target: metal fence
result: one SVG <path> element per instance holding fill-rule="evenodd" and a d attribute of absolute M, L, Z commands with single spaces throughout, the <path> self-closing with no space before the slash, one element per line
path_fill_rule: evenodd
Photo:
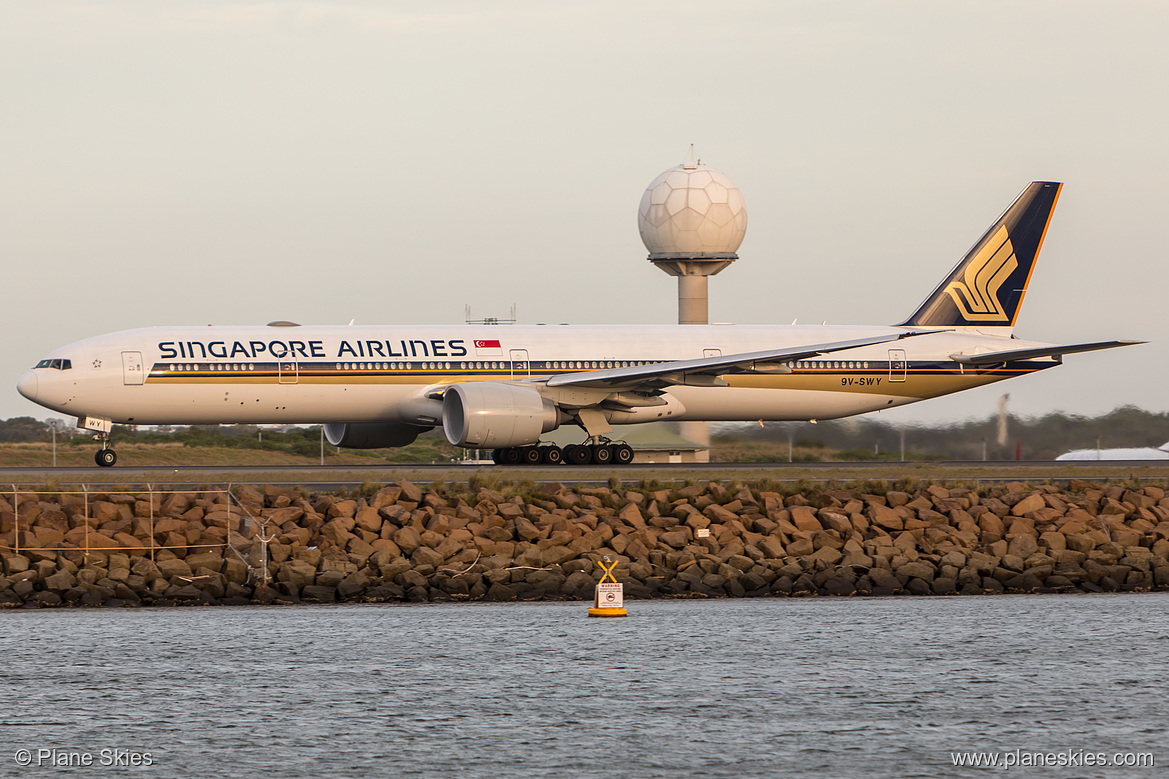
<path fill-rule="evenodd" d="M 0 497 L 10 496 L 14 520 L 13 545 L 0 544 L 0 549 L 18 554 L 25 552 L 39 552 L 62 553 L 79 552 L 87 556 L 96 552 L 106 554 L 131 551 L 146 552 L 153 562 L 157 551 L 168 549 L 189 549 L 225 548 L 230 550 L 246 563 L 250 563 L 232 542 L 233 520 L 238 519 L 240 531 L 250 530 L 256 519 L 235 497 L 229 487 L 197 490 L 160 490 L 148 485 L 145 490 L 91 491 L 83 485 L 81 490 L 32 490 L 11 485 L 11 489 L 0 493 Z M 156 520 L 160 518 L 158 512 L 168 496 L 177 494 L 188 495 L 194 494 L 223 496 L 225 500 L 216 504 L 226 507 L 226 515 L 221 519 L 225 538 L 222 542 L 202 542 L 198 539 L 181 545 L 158 543 L 155 533 Z M 44 496 L 83 496 L 82 516 L 79 520 L 75 510 L 69 522 L 71 532 L 79 521 L 84 525 L 85 532 L 80 544 L 67 546 L 61 540 L 49 546 L 30 546 L 21 544 L 22 536 L 21 504 L 29 501 L 35 494 L 37 504 L 45 502 Z M 148 523 L 149 544 L 91 546 L 95 520 L 90 511 L 95 502 L 115 495 L 129 495 L 149 504 L 149 514 L 145 517 L 135 517 Z M 23 529 L 35 534 L 34 519 Z M 267 535 L 257 526 L 258 540 Z M 22 495 L 31 497 L 22 501 Z M 64 511 L 66 506 L 58 504 Z"/>

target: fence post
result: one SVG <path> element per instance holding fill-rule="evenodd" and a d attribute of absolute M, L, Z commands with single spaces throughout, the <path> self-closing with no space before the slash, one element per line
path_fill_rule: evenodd
<path fill-rule="evenodd" d="M 88 485 L 82 484 L 84 507 L 84 514 L 83 518 L 85 529 L 84 549 L 83 558 L 88 564 L 89 550 L 89 500 Z"/>
<path fill-rule="evenodd" d="M 18 556 L 20 552 L 19 509 L 19 497 L 16 485 L 12 484 L 13 491 L 14 521 L 15 528 L 14 533 L 14 551 Z"/>
<path fill-rule="evenodd" d="M 150 503 L 149 523 L 150 531 L 150 559 L 152 563 L 155 562 L 155 550 L 156 542 L 154 532 L 154 521 L 155 523 L 153 504 L 153 496 L 154 492 L 152 484 L 148 484 L 148 496 Z"/>

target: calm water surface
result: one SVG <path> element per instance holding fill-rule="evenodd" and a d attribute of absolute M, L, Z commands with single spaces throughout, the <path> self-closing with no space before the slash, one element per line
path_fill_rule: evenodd
<path fill-rule="evenodd" d="M 1152 594 L 869 599 L 849 598 L 630 602 L 627 619 L 587 619 L 585 603 L 474 604 L 110 610 L 49 610 L 0 613 L 0 776 L 422 776 L 700 777 L 1169 776 L 1169 592 Z M 1018 751 L 1153 752 L 1156 768 L 965 768 L 953 766 L 950 753 Z M 92 768 L 18 766 L 18 749 L 52 749 L 92 755 Z M 102 749 L 149 753 L 153 765 L 135 768 L 101 767 Z"/>

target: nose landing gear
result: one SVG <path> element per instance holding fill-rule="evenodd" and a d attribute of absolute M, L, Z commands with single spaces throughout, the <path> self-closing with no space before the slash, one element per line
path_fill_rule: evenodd
<path fill-rule="evenodd" d="M 117 460 L 117 456 L 113 449 L 107 448 L 102 448 L 95 453 L 95 461 L 98 466 L 105 467 L 110 467 L 116 464 Z"/>
<path fill-rule="evenodd" d="M 110 442 L 112 427 L 112 422 L 107 419 L 88 417 L 81 417 L 78 421 L 78 428 L 95 432 L 94 438 L 101 445 L 94 458 L 97 465 L 103 467 L 112 467 L 117 461 L 117 455 L 110 446 Z"/>

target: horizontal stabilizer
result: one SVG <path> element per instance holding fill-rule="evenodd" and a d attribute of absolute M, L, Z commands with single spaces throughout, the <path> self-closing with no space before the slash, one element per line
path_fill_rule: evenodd
<path fill-rule="evenodd" d="M 1139 341 L 1124 340 L 1067 345 L 1054 345 L 1036 348 L 1013 350 L 975 354 L 952 354 L 950 358 L 961 364 L 972 365 L 994 364 L 1006 362 L 1061 356 L 1067 354 L 1086 352 L 1146 343 Z"/>
<path fill-rule="evenodd" d="M 696 359 L 673 361 L 621 368 L 575 372 L 556 375 L 547 380 L 548 387 L 566 386 L 619 389 L 649 386 L 662 387 L 679 384 L 694 383 L 697 377 L 715 377 L 736 368 L 752 369 L 757 362 L 770 365 L 778 361 L 794 361 L 808 359 L 825 354 L 884 343 L 940 331 L 934 330 L 896 332 L 885 335 L 858 339 Z"/>

